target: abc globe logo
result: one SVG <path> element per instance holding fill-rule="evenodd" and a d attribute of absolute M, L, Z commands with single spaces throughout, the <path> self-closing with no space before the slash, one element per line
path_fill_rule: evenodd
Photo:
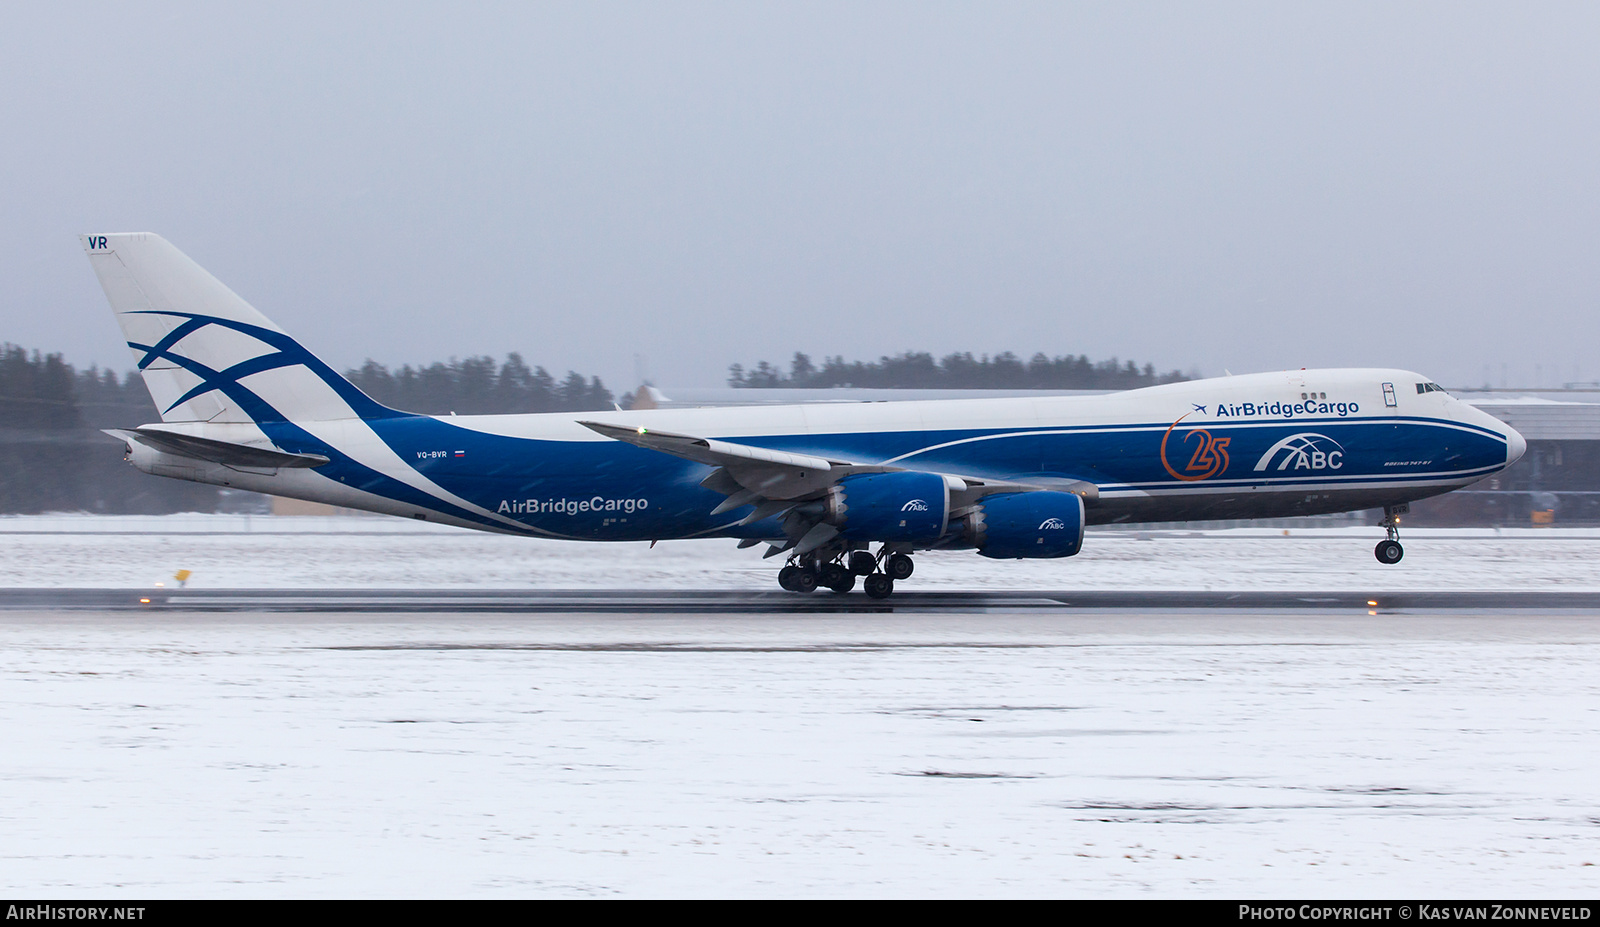
<path fill-rule="evenodd" d="M 1336 441 L 1324 434 L 1303 432 L 1286 437 L 1277 442 L 1264 453 L 1253 467 L 1254 471 L 1336 470 L 1342 468 L 1345 449 Z"/>

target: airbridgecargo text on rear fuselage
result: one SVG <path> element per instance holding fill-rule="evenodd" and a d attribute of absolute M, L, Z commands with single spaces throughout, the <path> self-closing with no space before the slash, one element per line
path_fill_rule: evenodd
<path fill-rule="evenodd" d="M 502 500 L 496 512 L 502 514 L 558 514 L 573 515 L 592 512 L 621 513 L 632 513 L 645 510 L 650 502 L 645 498 L 613 499 L 596 495 L 588 499 L 550 499 Z"/>
<path fill-rule="evenodd" d="M 1297 416 L 1312 415 L 1336 415 L 1342 417 L 1358 414 L 1360 404 L 1353 402 L 1337 402 L 1311 401 L 1293 402 L 1275 401 L 1270 403 L 1217 403 L 1217 418 L 1267 416 L 1291 419 Z"/>

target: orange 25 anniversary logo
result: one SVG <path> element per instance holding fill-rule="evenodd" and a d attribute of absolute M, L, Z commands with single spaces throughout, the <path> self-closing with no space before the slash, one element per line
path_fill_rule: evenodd
<path fill-rule="evenodd" d="M 1168 443 L 1173 430 L 1192 412 L 1178 418 L 1164 433 L 1160 448 L 1161 461 L 1166 471 L 1180 481 L 1199 481 L 1207 479 L 1225 470 L 1230 462 L 1227 449 L 1231 438 L 1216 438 L 1203 428 L 1190 429 L 1183 437 L 1181 444 L 1186 445 L 1197 442 L 1192 455 L 1181 473 L 1168 460 Z"/>

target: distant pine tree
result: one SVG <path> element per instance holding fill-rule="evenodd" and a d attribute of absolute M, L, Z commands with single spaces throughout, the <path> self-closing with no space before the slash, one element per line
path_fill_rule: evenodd
<path fill-rule="evenodd" d="M 0 345 L 0 511 L 28 513 L 71 509 L 82 493 L 82 456 L 79 452 L 83 428 L 76 402 L 74 373 L 59 354 L 42 355 L 12 344 Z"/>
<path fill-rule="evenodd" d="M 415 367 L 404 365 L 395 373 L 369 358 L 360 369 L 346 371 L 346 377 L 374 400 L 396 409 L 424 414 L 499 414 L 568 411 L 593 411 L 613 408 L 613 396 L 598 377 L 588 378 L 572 370 L 559 385 L 543 367 L 529 368 L 520 354 L 511 353 L 500 366 L 488 355 Z"/>
<path fill-rule="evenodd" d="M 1050 357 L 1040 352 L 1025 362 L 1012 352 L 976 357 L 970 352 L 952 353 L 936 361 L 930 353 L 908 351 L 896 356 L 882 356 L 875 362 L 847 361 L 841 356 L 827 357 L 819 368 L 804 354 L 796 351 L 787 376 L 767 361 L 761 361 L 751 370 L 738 363 L 730 366 L 727 385 L 740 388 L 830 388 L 837 387 L 918 389 L 1128 389 L 1191 379 L 1177 369 L 1160 375 L 1150 363 L 1141 368 L 1132 361 L 1124 363 L 1115 358 L 1092 364 L 1085 355 Z"/>
<path fill-rule="evenodd" d="M 45 354 L 8 343 L 0 346 L 0 513 L 67 511 L 139 514 L 216 510 L 218 487 L 148 476 L 127 465 L 117 440 L 101 433 L 99 429 L 132 427 L 161 420 L 139 374 L 92 368 L 78 372 L 58 354 Z M 408 364 L 393 372 L 371 359 L 345 375 L 373 399 L 397 409 L 433 414 L 469 414 L 605 410 L 613 407 L 613 396 L 600 379 L 572 372 L 559 385 L 543 367 L 530 368 L 519 354 L 510 354 L 503 365 L 484 355 L 414 367 Z"/>
<path fill-rule="evenodd" d="M 35 513 L 59 511 L 142 514 L 214 510 L 218 496 L 216 487 L 152 478 L 125 463 L 118 441 L 99 432 L 101 428 L 132 427 L 160 419 L 141 378 L 132 371 L 120 378 L 115 372 L 94 367 L 79 373 L 58 354 L 45 355 L 6 343 L 0 347 L 0 513 Z"/>

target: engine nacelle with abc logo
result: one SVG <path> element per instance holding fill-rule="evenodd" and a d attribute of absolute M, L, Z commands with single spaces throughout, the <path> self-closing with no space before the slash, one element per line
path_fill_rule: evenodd
<path fill-rule="evenodd" d="M 934 541 L 944 533 L 949 514 L 949 490 L 945 477 L 932 473 L 908 471 L 846 477 L 833 488 L 827 500 L 826 521 L 840 528 L 840 536 L 851 540 L 925 543 Z"/>
<path fill-rule="evenodd" d="M 1047 559 L 1073 556 L 1081 550 L 1085 524 L 1083 499 L 1076 494 L 1056 491 L 997 494 L 984 497 L 974 511 L 965 516 L 963 526 L 967 539 L 984 556 L 997 559 Z"/>

